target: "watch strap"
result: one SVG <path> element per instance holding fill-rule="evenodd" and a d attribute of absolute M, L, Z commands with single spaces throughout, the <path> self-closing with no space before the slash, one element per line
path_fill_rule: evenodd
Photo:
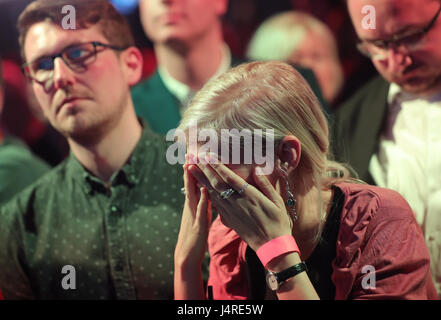
<path fill-rule="evenodd" d="M 282 271 L 277 273 L 276 276 L 279 284 L 305 271 L 307 271 L 307 266 L 305 262 L 301 262 L 297 264 Z"/>

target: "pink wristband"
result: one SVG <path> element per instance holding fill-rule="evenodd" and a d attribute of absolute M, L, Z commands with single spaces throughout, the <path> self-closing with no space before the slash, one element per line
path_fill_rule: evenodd
<path fill-rule="evenodd" d="M 274 259 L 284 254 L 289 253 L 296 252 L 300 253 L 299 249 L 293 236 L 291 235 L 284 235 L 286 236 L 281 236 L 273 239 L 269 241 L 264 244 L 258 249 L 256 253 L 260 260 L 266 269 L 268 263 Z"/>

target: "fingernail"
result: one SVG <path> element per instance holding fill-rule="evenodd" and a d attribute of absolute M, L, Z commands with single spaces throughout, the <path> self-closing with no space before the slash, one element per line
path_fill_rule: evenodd
<path fill-rule="evenodd" d="M 204 154 L 199 154 L 197 157 L 198 164 L 202 164 L 205 165 L 207 164 L 206 157 L 206 153 L 202 153 Z"/>
<path fill-rule="evenodd" d="M 259 175 L 264 175 L 263 170 L 262 171 L 261 167 L 257 166 L 255 170 L 256 174 Z"/>
<path fill-rule="evenodd" d="M 188 159 L 190 164 L 194 164 L 196 163 L 194 154 L 190 153 L 189 155 L 188 153 Z"/>
<path fill-rule="evenodd" d="M 217 165 L 219 162 L 219 160 L 216 154 L 212 153 L 208 153 L 206 158 L 208 163 L 212 164 L 213 165 Z"/>
<path fill-rule="evenodd" d="M 206 153 L 205 155 L 205 159 L 208 164 L 212 164 L 213 162 L 213 158 L 211 154 L 210 153 Z"/>

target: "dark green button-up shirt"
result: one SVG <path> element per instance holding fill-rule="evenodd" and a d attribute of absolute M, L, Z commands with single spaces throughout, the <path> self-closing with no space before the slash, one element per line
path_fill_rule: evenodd
<path fill-rule="evenodd" d="M 173 256 L 179 230 L 184 197 L 179 190 L 183 187 L 182 166 L 168 164 L 165 156 L 168 145 L 165 140 L 144 129 L 142 136 L 128 163 L 112 177 L 109 188 L 84 168 L 72 154 L 64 162 L 1 208 L 0 213 L 0 288 L 6 298 L 72 299 L 173 299 Z"/>

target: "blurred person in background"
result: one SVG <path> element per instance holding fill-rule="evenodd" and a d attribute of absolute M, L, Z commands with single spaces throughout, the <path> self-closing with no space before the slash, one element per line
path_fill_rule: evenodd
<path fill-rule="evenodd" d="M 55 131 L 46 121 L 39 118 L 38 113 L 35 113 L 26 91 L 29 86 L 25 78 L 20 69 L 21 60 L 20 58 L 18 40 L 18 31 L 16 27 L 17 18 L 23 10 L 32 0 L 0 0 L 0 55 L 4 58 L 3 62 L 4 90 L 4 107 L 2 115 L 3 123 L 3 129 L 13 136 L 25 142 L 32 152 L 51 166 L 59 164 L 62 160 L 66 158 L 69 152 L 67 143 L 62 135 Z"/>
<path fill-rule="evenodd" d="M 20 66 L 20 60 L 5 58 L 3 61 L 4 101 L 4 107 L 2 115 L 3 129 L 11 135 L 20 139 L 27 144 L 33 153 L 53 167 L 66 158 L 69 153 L 68 145 L 65 138 L 52 127 L 42 115 L 41 109 L 33 93 L 30 84 L 22 72 Z"/>
<path fill-rule="evenodd" d="M 153 131 L 164 134 L 178 126 L 182 113 L 196 92 L 210 79 L 218 76 L 234 66 L 244 61 L 233 57 L 228 46 L 224 41 L 222 34 L 222 16 L 227 12 L 228 0 L 214 0 L 210 1 L 202 0 L 141 0 L 139 4 L 140 16 L 145 33 L 152 40 L 158 63 L 157 71 L 149 78 L 136 86 L 131 90 L 136 112 L 148 122 Z M 297 67 L 298 71 L 303 75 L 313 89 L 317 96 L 321 97 L 322 95 L 313 72 L 308 69 Z"/>
<path fill-rule="evenodd" d="M 256 31 L 249 44 L 247 52 L 247 57 L 254 60 L 278 60 L 288 62 L 310 68 L 313 70 L 318 80 L 325 99 L 330 105 L 337 98 L 344 84 L 344 76 L 342 67 L 339 58 L 337 45 L 333 33 L 326 25 L 307 13 L 290 11 L 277 14 L 264 21 Z"/>
<path fill-rule="evenodd" d="M 136 113 L 146 119 L 153 131 L 164 134 L 177 126 L 181 117 L 181 113 L 197 90 L 208 80 L 228 70 L 232 63 L 230 50 L 223 40 L 222 33 L 221 18 L 227 9 L 228 0 L 213 0 L 208 2 L 204 0 L 179 1 L 151 0 L 140 0 L 139 7 L 142 25 L 147 36 L 152 40 L 158 64 L 157 71 L 149 78 L 131 89 Z"/>
<path fill-rule="evenodd" d="M 33 155 L 24 143 L 18 139 L 9 135 L 3 130 L 0 122 L 0 205 L 12 198 L 17 193 L 36 180 L 45 173 L 49 171 L 50 167 L 45 162 Z M 0 58 L 0 120 L 3 108 L 4 98 L 4 87 L 2 69 L 2 63 Z"/>
<path fill-rule="evenodd" d="M 358 47 L 361 52 L 370 58 L 379 75 L 363 87 L 338 110 L 334 126 L 336 147 L 335 152 L 340 161 L 349 162 L 363 180 L 398 191 L 406 198 L 415 213 L 418 223 L 422 227 L 431 258 L 431 269 L 435 286 L 441 298 L 441 96 L 441 0 L 347 0 L 347 4 L 354 28 L 360 40 Z"/>

